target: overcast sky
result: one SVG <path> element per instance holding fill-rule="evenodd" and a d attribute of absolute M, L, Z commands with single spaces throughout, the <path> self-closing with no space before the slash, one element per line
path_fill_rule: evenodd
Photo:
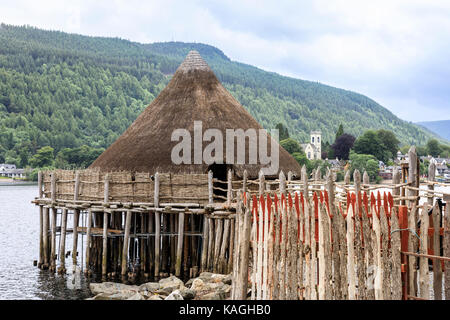
<path fill-rule="evenodd" d="M 155 1 L 119 0 L 97 1 L 80 1 L 42 0 L 38 1 L 0 0 L 0 22 L 17 25 L 26 24 L 42 28 L 98 36 L 114 36 L 144 43 L 166 41 L 200 42 L 216 46 L 233 60 L 257 66 L 263 69 L 298 78 L 315 81 L 358 92 L 367 95 L 403 119 L 415 122 L 420 121 L 450 119 L 450 0 L 390 0 L 364 1 L 360 0 L 274 1 L 214 1 L 173 1 L 167 0 Z"/>

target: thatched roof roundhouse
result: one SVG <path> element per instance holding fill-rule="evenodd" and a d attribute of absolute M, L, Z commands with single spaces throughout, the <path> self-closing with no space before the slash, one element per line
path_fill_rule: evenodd
<path fill-rule="evenodd" d="M 125 132 L 106 150 L 97 158 L 90 168 L 106 171 L 128 170 L 137 172 L 192 173 L 206 173 L 212 167 L 204 163 L 200 164 L 174 164 L 171 160 L 171 151 L 178 141 L 171 141 L 172 132 L 176 129 L 181 128 L 187 129 L 193 135 L 194 121 L 202 121 L 203 132 L 210 128 L 219 129 L 225 138 L 225 129 L 263 129 L 260 125 L 221 84 L 213 72 L 197 51 L 191 51 L 175 73 L 168 85 L 149 106 L 145 109 Z M 300 167 L 296 160 L 279 145 L 279 171 L 300 173 Z M 242 176 L 244 169 L 248 171 L 249 177 L 257 177 L 259 170 L 265 165 L 257 164 L 223 165 L 227 168 L 232 168 L 238 177 Z M 249 151 L 248 143 L 246 143 L 246 158 Z M 203 148 L 210 143 L 203 141 Z M 270 150 L 270 139 L 268 139 L 268 150 Z M 225 151 L 223 163 L 225 162 Z M 194 151 L 192 146 L 192 156 Z"/>

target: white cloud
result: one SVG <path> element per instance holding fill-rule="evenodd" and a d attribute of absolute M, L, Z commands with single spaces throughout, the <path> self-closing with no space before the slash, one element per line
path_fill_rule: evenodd
<path fill-rule="evenodd" d="M 115 36 L 141 42 L 170 41 L 202 42 L 216 46 L 232 59 L 291 76 L 325 83 L 366 94 L 406 120 L 414 121 L 450 118 L 450 69 L 447 60 L 450 55 L 450 2 L 443 0 L 395 0 L 367 1 L 345 0 L 293 1 L 140 1 L 134 0 L 86 1 L 57 1 L 53 0 L 35 1 L 0 1 L 1 21 L 12 24 L 27 24 L 43 28 L 101 36 Z M 424 109 L 433 111 L 422 114 Z"/>

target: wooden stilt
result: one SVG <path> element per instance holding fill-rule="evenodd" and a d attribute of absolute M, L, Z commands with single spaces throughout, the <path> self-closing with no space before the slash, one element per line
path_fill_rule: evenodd
<path fill-rule="evenodd" d="M 222 242 L 220 250 L 219 261 L 218 269 L 219 273 L 225 273 L 227 264 L 226 263 L 226 259 L 225 254 L 229 243 L 230 225 L 230 219 L 224 219 L 223 235 Z"/>
<path fill-rule="evenodd" d="M 56 270 L 56 233 L 57 213 L 57 209 L 53 207 L 51 209 L 51 259 L 51 263 L 50 270 L 53 272 L 57 271 Z"/>
<path fill-rule="evenodd" d="M 155 236 L 153 235 L 149 237 L 148 244 L 148 250 L 149 254 L 148 258 L 149 262 L 149 268 L 148 272 L 150 273 L 154 272 L 154 266 L 155 260 L 154 255 L 155 249 L 154 251 L 155 245 Z M 149 233 L 155 233 L 154 222 L 155 217 L 153 212 L 150 211 L 148 214 L 148 229 Z"/>
<path fill-rule="evenodd" d="M 160 248 L 161 238 L 160 234 L 161 226 L 161 215 L 159 211 L 155 211 L 155 264 L 154 275 L 157 279 L 159 277 L 160 267 Z M 159 174 L 160 173 L 156 172 L 154 178 L 154 205 L 155 209 L 159 209 Z"/>
<path fill-rule="evenodd" d="M 160 250 L 161 238 L 160 231 L 161 229 L 160 212 L 155 212 L 155 264 L 154 275 L 155 277 L 159 277 L 160 267 Z"/>
<path fill-rule="evenodd" d="M 128 210 L 126 213 L 125 230 L 123 247 L 122 254 L 121 273 L 122 277 L 125 277 L 127 273 L 129 249 L 130 232 L 131 228 L 131 223 L 132 215 L 133 215 L 132 211 Z"/>
<path fill-rule="evenodd" d="M 39 261 L 38 266 L 39 268 L 43 265 L 44 261 L 44 256 L 43 235 L 43 208 L 40 204 L 39 209 Z M 42 198 L 43 194 L 42 185 L 42 173 L 40 170 L 38 173 L 38 190 L 39 198 Z"/>
<path fill-rule="evenodd" d="M 231 219 L 230 220 L 230 237 L 228 255 L 228 264 L 225 272 L 228 273 L 232 272 L 233 266 L 233 260 L 234 256 L 233 254 L 234 250 L 235 234 L 235 219 L 233 218 Z"/>
<path fill-rule="evenodd" d="M 219 218 L 220 219 L 215 219 L 216 228 L 215 237 L 214 260 L 213 268 L 213 272 L 218 273 L 219 256 L 220 252 L 220 248 L 223 230 L 223 219 Z"/>
<path fill-rule="evenodd" d="M 203 234 L 202 245 L 201 264 L 201 272 L 203 272 L 207 270 L 208 251 L 209 229 L 209 225 L 208 227 L 209 220 L 205 214 L 203 217 Z"/>
<path fill-rule="evenodd" d="M 90 209 L 89 209 L 87 214 L 87 218 L 86 245 L 86 255 L 85 260 L 86 268 L 85 273 L 90 274 L 90 266 L 91 246 L 91 238 L 92 218 L 92 213 Z"/>
<path fill-rule="evenodd" d="M 184 235 L 184 223 L 185 215 L 184 211 L 179 213 L 178 224 L 178 234 L 177 251 L 175 273 L 176 276 L 179 277 L 181 273 L 181 268 L 182 254 Z"/>
<path fill-rule="evenodd" d="M 214 221 L 216 219 L 208 218 L 208 230 L 209 234 L 208 247 L 208 263 L 207 261 L 208 268 L 207 266 L 209 272 L 213 270 L 214 258 L 214 228 L 215 230 Z"/>
<path fill-rule="evenodd" d="M 61 226 L 60 243 L 59 254 L 60 266 L 57 273 L 64 274 L 66 273 L 65 262 L 65 247 L 66 237 L 67 217 L 67 208 L 63 208 L 62 211 Z"/>
<path fill-rule="evenodd" d="M 102 259 L 102 278 L 106 277 L 108 268 L 107 262 L 108 252 L 108 239 L 107 235 L 108 223 L 108 213 L 104 211 L 103 216 L 103 234 Z"/>
<path fill-rule="evenodd" d="M 43 211 L 43 227 L 42 231 L 43 245 L 43 254 L 44 258 L 43 262 L 42 269 L 48 269 L 49 267 L 49 254 L 48 256 L 49 250 L 49 208 L 44 206 Z"/>

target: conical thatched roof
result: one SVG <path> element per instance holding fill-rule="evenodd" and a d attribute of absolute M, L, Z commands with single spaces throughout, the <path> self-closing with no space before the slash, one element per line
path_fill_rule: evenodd
<path fill-rule="evenodd" d="M 260 125 L 220 83 L 213 72 L 197 51 L 191 51 L 177 70 L 167 86 L 149 106 L 145 109 L 125 132 L 106 150 L 97 158 L 90 168 L 97 168 L 103 171 L 126 170 L 147 172 L 184 173 L 206 173 L 208 169 L 208 164 L 184 164 L 176 165 L 171 160 L 171 150 L 179 141 L 171 141 L 172 132 L 176 129 L 181 128 L 187 129 L 193 138 L 194 121 L 202 121 L 203 132 L 209 128 L 219 129 L 225 138 L 225 129 L 263 129 Z M 279 168 L 286 173 L 290 171 L 300 173 L 300 167 L 295 159 L 279 145 Z M 257 176 L 261 166 L 259 160 L 257 165 L 233 165 L 233 169 L 238 176 L 242 176 L 243 170 L 247 169 L 249 176 Z M 246 154 L 248 158 L 248 143 L 246 143 Z M 210 143 L 203 141 L 203 148 Z M 224 141 L 224 163 L 226 153 Z M 194 151 L 192 146 L 192 157 Z"/>

